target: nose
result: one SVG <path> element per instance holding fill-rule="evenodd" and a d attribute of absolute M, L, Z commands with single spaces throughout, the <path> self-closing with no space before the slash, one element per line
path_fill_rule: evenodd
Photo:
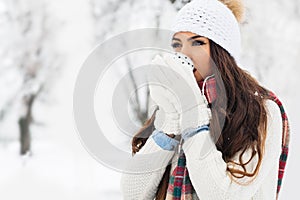
<path fill-rule="evenodd" d="M 179 52 L 187 56 L 194 62 L 194 60 L 192 56 L 192 51 L 188 45 L 187 44 L 183 44 L 182 47 Z"/>

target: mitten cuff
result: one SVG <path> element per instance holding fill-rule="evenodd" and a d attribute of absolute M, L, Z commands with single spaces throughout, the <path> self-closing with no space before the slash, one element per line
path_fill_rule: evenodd
<path fill-rule="evenodd" d="M 152 136 L 151 136 L 158 146 L 165 150 L 174 151 L 177 146 L 178 146 L 179 142 L 179 141 L 168 136 L 164 133 L 162 131 L 154 130 Z"/>

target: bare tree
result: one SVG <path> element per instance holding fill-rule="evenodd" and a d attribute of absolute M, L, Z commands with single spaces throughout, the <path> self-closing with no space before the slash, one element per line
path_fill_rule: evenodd
<path fill-rule="evenodd" d="M 13 1 L 6 2 L 6 21 L 12 29 L 5 30 L 11 35 L 10 42 L 9 42 L 0 56 L 10 58 L 10 62 L 6 67 L 15 69 L 14 76 L 20 82 L 19 87 L 15 88 L 13 93 L 0 108 L 0 112 L 4 119 L 6 113 L 17 104 L 22 109 L 15 113 L 18 118 L 18 122 L 20 134 L 20 153 L 23 155 L 30 152 L 31 135 L 30 128 L 33 121 L 33 113 L 32 111 L 35 103 L 42 91 L 45 91 L 46 86 L 58 65 L 58 61 L 54 59 L 56 57 L 49 46 L 49 36 L 51 32 L 49 24 L 49 16 L 47 15 L 46 4 L 42 1 L 38 2 L 34 1 L 30 1 L 24 2 L 20 0 L 15 0 Z M 2 68 L 4 77 L 7 73 L 5 66 Z"/>

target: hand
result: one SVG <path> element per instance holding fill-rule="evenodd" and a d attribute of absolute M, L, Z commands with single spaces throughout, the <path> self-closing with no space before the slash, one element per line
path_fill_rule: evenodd
<path fill-rule="evenodd" d="M 172 55 L 169 54 L 164 56 L 164 60 L 167 64 L 169 66 L 176 72 L 181 75 L 182 79 L 178 79 L 177 86 L 178 88 L 183 89 L 182 86 L 186 84 L 190 87 L 186 89 L 185 93 L 179 92 L 177 93 L 180 97 L 182 119 L 181 124 L 181 129 L 184 133 L 188 129 L 192 128 L 196 128 L 202 126 L 210 124 L 211 115 L 211 111 L 209 107 L 208 108 L 208 103 L 206 98 L 204 94 L 202 94 L 193 73 L 193 67 L 191 67 L 192 63 L 188 59 L 188 57 L 180 53 L 176 53 Z M 181 96 L 185 94 L 187 96 Z"/>
<path fill-rule="evenodd" d="M 148 84 L 149 82 L 150 95 L 154 102 L 158 105 L 160 110 L 158 111 L 156 120 L 155 121 L 155 127 L 160 130 L 167 134 L 172 134 L 177 135 L 181 134 L 180 125 L 180 117 L 178 105 L 173 103 L 176 97 L 171 91 L 173 87 L 173 82 L 172 78 L 175 78 L 171 75 L 175 75 L 173 70 L 170 69 L 168 65 L 164 62 L 161 56 L 157 55 L 152 61 L 147 74 Z M 163 125 L 160 127 L 157 126 L 160 121 L 163 121 Z M 164 114 L 165 118 L 162 120 Z"/>

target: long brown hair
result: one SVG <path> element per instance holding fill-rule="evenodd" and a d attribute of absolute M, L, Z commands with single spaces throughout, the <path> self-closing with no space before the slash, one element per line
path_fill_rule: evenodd
<path fill-rule="evenodd" d="M 227 171 L 232 179 L 234 177 L 238 179 L 246 176 L 254 178 L 257 174 L 262 161 L 262 157 L 264 150 L 264 144 L 266 136 L 267 120 L 266 110 L 264 102 L 266 98 L 265 94 L 267 90 L 261 86 L 248 72 L 238 67 L 233 57 L 219 45 L 210 40 L 210 52 L 211 58 L 215 65 L 219 75 L 215 77 L 216 83 L 217 95 L 225 91 L 227 98 L 218 98 L 210 104 L 212 111 L 212 118 L 210 126 L 210 133 L 215 142 L 217 150 L 222 151 L 222 157 L 225 162 L 240 166 L 243 170 L 236 169 L 227 167 Z M 150 119 L 148 119 L 144 125 L 134 137 L 132 141 L 132 153 L 135 154 L 143 146 L 154 129 L 154 125 L 155 115 L 157 110 L 156 109 Z M 168 165 L 162 178 L 158 189 L 156 195 L 157 200 L 165 199 L 170 171 L 170 165 Z M 253 172 L 247 172 L 245 167 L 257 154 L 258 162 Z M 247 161 L 242 160 L 242 156 L 248 149 L 252 150 L 251 158 Z M 238 152 L 242 152 L 239 155 L 239 162 L 234 162 L 233 158 Z M 225 90 L 222 91 L 222 83 Z"/>

